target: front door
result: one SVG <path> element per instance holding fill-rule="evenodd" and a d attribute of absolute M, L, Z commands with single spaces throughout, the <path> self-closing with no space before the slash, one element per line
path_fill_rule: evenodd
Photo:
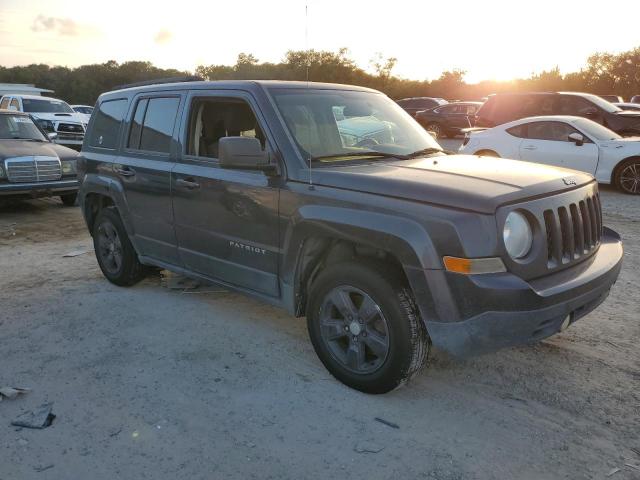
<path fill-rule="evenodd" d="M 176 236 L 174 232 L 171 193 L 171 171 L 175 163 L 176 148 L 172 139 L 179 114 L 181 97 L 179 93 L 173 94 L 164 92 L 160 95 L 139 97 L 135 99 L 125 135 L 124 148 L 113 167 L 115 175 L 123 186 L 138 253 L 171 264 L 179 264 Z"/>
<path fill-rule="evenodd" d="M 231 170 L 220 168 L 218 160 L 218 141 L 224 136 L 252 136 L 260 139 L 264 148 L 270 149 L 255 108 L 251 106 L 251 98 L 241 92 L 224 91 L 224 95 L 212 93 L 192 92 L 189 96 L 183 117 L 181 137 L 183 141 L 182 155 L 172 172 L 173 205 L 179 253 L 183 263 L 190 270 L 231 284 L 275 297 L 279 296 L 278 273 L 279 246 L 278 223 L 278 206 L 279 194 L 278 181 L 258 171 Z"/>
<path fill-rule="evenodd" d="M 598 147 L 588 138 L 567 123 L 556 121 L 529 122 L 525 138 L 520 142 L 519 153 L 519 158 L 523 160 L 578 170 L 594 174 L 598 163 Z M 573 133 L 580 133 L 584 138 L 584 143 L 580 146 L 568 137 Z"/>

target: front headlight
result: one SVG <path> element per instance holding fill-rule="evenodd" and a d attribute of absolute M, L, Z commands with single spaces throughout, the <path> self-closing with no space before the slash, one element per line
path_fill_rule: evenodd
<path fill-rule="evenodd" d="M 525 257 L 530 251 L 532 246 L 533 238 L 532 230 L 529 222 L 523 214 L 515 211 L 508 214 L 504 225 L 503 234 L 503 238 L 506 249 L 511 258 L 518 259 Z"/>
<path fill-rule="evenodd" d="M 65 174 L 73 174 L 77 173 L 77 162 L 74 158 L 74 160 L 64 160 L 61 162 L 62 166 L 62 173 Z"/>
<path fill-rule="evenodd" d="M 55 132 L 55 127 L 53 122 L 49 120 L 38 119 L 37 121 L 40 127 L 46 132 Z"/>

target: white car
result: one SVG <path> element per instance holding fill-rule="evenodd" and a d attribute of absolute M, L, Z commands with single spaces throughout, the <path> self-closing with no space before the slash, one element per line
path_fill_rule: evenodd
<path fill-rule="evenodd" d="M 613 184 L 625 193 L 640 194 L 640 137 L 623 137 L 603 126 L 586 118 L 570 116 L 541 116 L 526 118 L 511 122 L 489 129 L 469 129 L 462 145 L 459 149 L 460 153 L 509 158 L 562 167 L 587 172 L 595 176 L 598 182 L 605 184 Z"/>
<path fill-rule="evenodd" d="M 87 124 L 82 117 L 78 114 L 65 102 L 55 98 L 32 95 L 9 94 L 2 97 L 0 101 L 0 109 L 5 109 L 29 113 L 47 134 L 55 133 L 54 142 L 77 150 L 81 149 Z"/>
<path fill-rule="evenodd" d="M 94 108 L 93 106 L 85 105 L 71 105 L 71 108 L 82 118 L 85 125 L 88 124 L 89 121 Z"/>

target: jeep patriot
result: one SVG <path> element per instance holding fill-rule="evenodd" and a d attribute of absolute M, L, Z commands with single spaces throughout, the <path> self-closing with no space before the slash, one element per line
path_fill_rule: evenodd
<path fill-rule="evenodd" d="M 432 344 L 455 355 L 467 355 L 537 341 L 559 332 L 598 306 L 607 296 L 621 269 L 622 247 L 618 234 L 603 226 L 598 187 L 592 176 L 581 172 L 506 159 L 446 154 L 430 135 L 398 105 L 378 91 L 353 86 L 283 81 L 194 82 L 139 85 L 102 94 L 90 121 L 78 165 L 80 182 L 79 202 L 92 237 L 99 266 L 108 280 L 123 287 L 138 282 L 152 266 L 164 268 L 250 294 L 306 318 L 311 341 L 323 365 L 345 385 L 369 393 L 385 393 L 408 381 L 425 363 Z"/>

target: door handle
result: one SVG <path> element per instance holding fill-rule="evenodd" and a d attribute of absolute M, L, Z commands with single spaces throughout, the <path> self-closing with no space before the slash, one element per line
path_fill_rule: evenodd
<path fill-rule="evenodd" d="M 537 147 L 533 145 L 528 145 L 521 147 L 526 150 L 537 150 Z"/>
<path fill-rule="evenodd" d="M 124 166 L 126 167 L 119 168 L 115 168 L 115 172 L 120 175 L 126 177 L 130 177 L 135 175 L 136 173 L 134 170 L 129 167 Z"/>
<path fill-rule="evenodd" d="M 177 185 L 185 188 L 191 190 L 198 189 L 200 188 L 200 184 L 196 182 L 191 179 L 177 179 L 176 182 Z"/>

